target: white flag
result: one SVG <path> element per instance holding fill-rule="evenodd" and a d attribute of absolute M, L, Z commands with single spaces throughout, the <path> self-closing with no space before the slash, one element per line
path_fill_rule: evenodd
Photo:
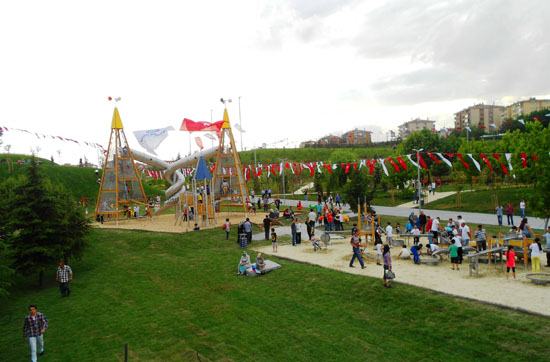
<path fill-rule="evenodd" d="M 415 162 L 412 159 L 411 154 L 408 154 L 406 155 L 410 162 L 417 168 L 420 166 Z"/>
<path fill-rule="evenodd" d="M 480 164 L 474 159 L 472 154 L 471 153 L 467 153 L 467 154 L 472 160 L 474 164 L 478 170 L 478 171 L 482 171 L 480 169 Z"/>
<path fill-rule="evenodd" d="M 155 150 L 160 144 L 168 135 L 168 131 L 174 130 L 174 127 L 171 126 L 160 129 L 136 131 L 133 132 L 136 138 L 140 145 L 150 153 L 156 156 Z"/>
<path fill-rule="evenodd" d="M 520 119 L 517 121 L 523 125 L 525 125 L 525 121 L 522 119 Z"/>
<path fill-rule="evenodd" d="M 389 176 L 388 171 L 385 165 L 384 160 L 385 159 L 380 158 L 379 157 L 378 162 L 381 164 L 385 174 L 387 175 L 385 176 Z"/>
<path fill-rule="evenodd" d="M 453 167 L 451 162 L 444 157 L 441 153 L 436 152 L 436 153 L 448 166 L 452 168 Z"/>
<path fill-rule="evenodd" d="M 511 162 L 511 153 L 505 153 L 505 156 L 507 160 L 509 168 L 510 171 L 514 170 L 513 169 Z M 512 174 L 514 179 L 516 178 L 515 174 Z"/>

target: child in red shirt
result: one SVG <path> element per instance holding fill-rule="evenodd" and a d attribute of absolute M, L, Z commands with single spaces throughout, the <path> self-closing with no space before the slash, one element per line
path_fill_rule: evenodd
<path fill-rule="evenodd" d="M 508 251 L 505 253 L 506 257 L 506 264 L 507 270 L 506 275 L 506 279 L 509 280 L 509 274 L 510 268 L 512 269 L 513 273 L 514 280 L 516 279 L 515 264 L 515 253 L 513 249 L 513 246 L 509 245 L 511 246 L 508 246 Z"/>

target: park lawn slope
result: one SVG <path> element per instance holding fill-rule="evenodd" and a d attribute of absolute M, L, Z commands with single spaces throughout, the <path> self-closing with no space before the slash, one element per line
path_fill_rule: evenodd
<path fill-rule="evenodd" d="M 428 209 L 445 210 L 461 210 L 471 212 L 489 213 L 494 214 L 495 210 L 492 197 L 496 194 L 499 203 L 505 206 L 509 201 L 514 207 L 514 215 L 520 215 L 519 204 L 522 198 L 527 200 L 533 189 L 528 187 L 513 187 L 509 188 L 504 188 L 493 190 L 481 190 L 470 192 L 461 192 L 461 208 L 456 208 L 456 194 L 430 202 L 425 204 L 424 208 Z M 527 204 L 527 214 L 529 214 L 529 208 Z"/>
<path fill-rule="evenodd" d="M 51 323 L 45 337 L 46 353 L 42 361 L 76 361 L 121 360 L 125 343 L 129 343 L 130 361 L 197 360 L 197 352 L 202 360 L 323 361 L 394 360 L 482 360 L 491 361 L 514 360 L 546 360 L 549 351 L 545 343 L 550 331 L 547 319 L 442 295 L 418 288 L 402 285 L 390 290 L 382 288 L 382 281 L 274 258 L 283 268 L 258 278 L 236 277 L 235 272 L 242 251 L 237 247 L 235 229 L 229 242 L 225 242 L 223 230 L 208 230 L 183 234 L 173 234 L 95 229 L 89 237 L 90 247 L 82 261 L 69 263 L 75 273 L 71 297 L 62 299 L 54 281 L 55 265 L 49 274 L 50 283 L 44 289 L 36 289 L 36 277 L 17 279 L 10 298 L 3 301 L 0 310 L 0 346 L 0 361 L 23 360 L 28 354 L 28 346 L 21 337 L 22 324 L 28 305 L 35 302 Z"/>

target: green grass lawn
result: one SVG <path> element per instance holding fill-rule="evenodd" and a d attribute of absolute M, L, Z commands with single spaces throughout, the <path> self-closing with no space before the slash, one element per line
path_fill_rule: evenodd
<path fill-rule="evenodd" d="M 514 207 L 515 211 L 515 215 L 520 215 L 519 205 L 520 199 L 526 199 L 532 191 L 532 188 L 504 188 L 506 189 L 476 191 L 472 192 L 465 192 L 461 193 L 461 199 L 462 207 L 457 209 L 456 204 L 456 195 L 453 195 L 425 204 L 425 208 L 429 209 L 448 210 L 462 210 L 470 212 L 495 213 L 495 209 L 493 205 L 492 197 L 496 191 L 498 202 L 505 206 L 509 201 Z M 529 205 L 527 205 L 527 214 L 529 214 Z M 504 220 L 506 217 L 504 214 Z"/>
<path fill-rule="evenodd" d="M 82 261 L 69 263 L 75 273 L 71 297 L 62 299 L 54 281 L 55 265 L 47 276 L 49 281 L 43 289 L 36 288 L 36 278 L 17 278 L 10 297 L 0 304 L 0 361 L 26 361 L 30 349 L 22 337 L 22 325 L 28 304 L 35 303 L 49 320 L 50 326 L 45 336 L 46 353 L 39 361 L 114 361 L 122 359 L 124 344 L 129 343 L 130 361 L 198 360 L 197 353 L 205 360 L 316 361 L 397 360 L 427 360 L 542 361 L 548 358 L 547 338 L 550 332 L 548 319 L 494 307 L 404 285 L 389 290 L 382 288 L 380 280 L 343 273 L 318 267 L 274 258 L 283 268 L 259 278 L 236 277 L 235 272 L 242 250 L 237 247 L 234 228 L 231 242 L 225 242 L 222 230 L 208 230 L 184 234 L 170 234 L 128 231 L 94 230 L 89 237 L 91 245 Z"/>

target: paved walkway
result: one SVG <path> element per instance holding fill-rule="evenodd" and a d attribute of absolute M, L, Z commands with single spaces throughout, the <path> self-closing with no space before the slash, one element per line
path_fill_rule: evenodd
<path fill-rule="evenodd" d="M 450 218 L 456 220 L 458 215 L 461 215 L 462 217 L 470 226 L 479 224 L 488 225 L 498 225 L 496 214 L 477 213 L 471 212 L 422 209 L 426 215 L 433 217 L 440 217 L 440 219 L 444 221 Z M 418 209 L 411 207 L 403 207 L 402 205 L 395 207 L 382 206 L 372 205 L 376 212 L 383 215 L 403 217 L 407 218 L 411 212 L 418 213 Z M 544 219 L 527 216 L 531 228 L 536 229 L 544 229 Z M 301 201 L 303 208 L 317 205 L 317 201 Z M 357 216 L 350 210 L 349 205 L 341 207 L 345 214 L 349 214 L 351 216 Z M 298 201 L 286 199 L 286 204 L 292 206 L 296 206 Z M 514 215 L 514 225 L 519 226 L 520 220 L 520 216 Z M 506 225 L 506 217 L 504 214 L 503 221 Z M 417 207 L 416 203 L 413 207 Z M 440 194 L 444 194 L 442 191 Z M 303 233 L 305 232 L 305 227 Z"/>

